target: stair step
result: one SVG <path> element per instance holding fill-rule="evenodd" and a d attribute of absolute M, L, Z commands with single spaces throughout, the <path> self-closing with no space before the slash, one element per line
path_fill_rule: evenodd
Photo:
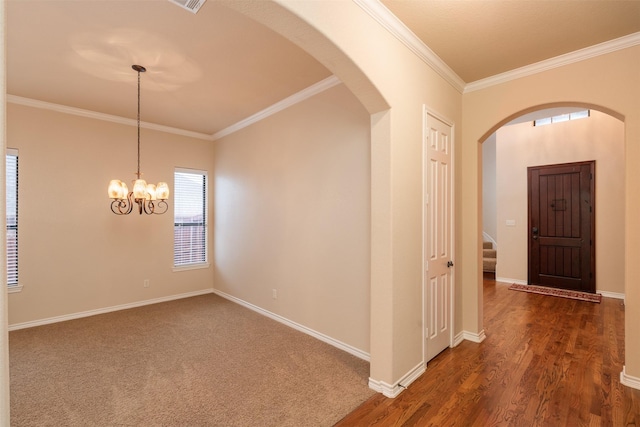
<path fill-rule="evenodd" d="M 495 268 L 497 263 L 497 259 L 495 258 L 483 258 L 483 272 L 496 272 Z"/>
<path fill-rule="evenodd" d="M 497 258 L 497 250 L 495 249 L 483 249 L 483 257 L 486 258 Z"/>
<path fill-rule="evenodd" d="M 497 259 L 497 250 L 493 248 L 492 242 L 483 241 L 483 272 L 491 272 L 495 273 L 496 269 Z"/>

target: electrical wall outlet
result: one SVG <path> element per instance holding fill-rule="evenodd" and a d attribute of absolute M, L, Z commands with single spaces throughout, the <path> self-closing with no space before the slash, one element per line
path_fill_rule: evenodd
<path fill-rule="evenodd" d="M 149 286 L 149 279 L 145 279 L 143 283 L 143 287 L 148 288 Z"/>
<path fill-rule="evenodd" d="M 272 297 L 273 299 L 277 299 L 277 289 L 272 289 Z"/>

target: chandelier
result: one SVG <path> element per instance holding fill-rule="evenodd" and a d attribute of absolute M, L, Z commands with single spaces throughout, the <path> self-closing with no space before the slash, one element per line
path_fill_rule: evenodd
<path fill-rule="evenodd" d="M 123 181 L 115 179 L 110 181 L 108 189 L 108 195 L 112 200 L 111 205 L 111 209 L 114 214 L 121 215 L 129 215 L 133 210 L 134 204 L 138 204 L 138 210 L 139 214 L 164 214 L 168 209 L 168 205 L 166 201 L 169 197 L 169 188 L 166 182 L 160 182 L 156 185 L 152 184 L 147 184 L 145 180 L 140 177 L 143 175 L 140 171 L 140 73 L 146 71 L 145 67 L 138 65 L 132 65 L 132 69 L 138 73 L 138 99 L 137 122 L 137 154 L 138 160 L 136 177 L 138 178 L 133 181 L 133 191 L 129 192 L 127 185 Z"/>

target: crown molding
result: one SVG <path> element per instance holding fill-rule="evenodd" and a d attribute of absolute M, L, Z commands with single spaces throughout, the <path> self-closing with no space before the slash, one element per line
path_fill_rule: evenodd
<path fill-rule="evenodd" d="M 629 35 L 588 47 L 526 66 L 467 84 L 463 93 L 467 93 L 483 89 L 500 84 L 560 67 L 595 57 L 631 47 L 640 44 L 640 31 Z"/>
<path fill-rule="evenodd" d="M 388 9 L 378 0 L 353 0 L 354 2 L 413 52 L 437 73 L 461 93 L 464 91 L 465 83 L 451 68 L 424 43 L 401 21 Z"/>
<path fill-rule="evenodd" d="M 337 77 L 333 75 L 305 89 L 278 102 L 267 108 L 220 131 L 211 136 L 214 141 L 240 130 L 294 105 L 328 89 L 341 83 Z"/>
<path fill-rule="evenodd" d="M 640 32 L 635 33 L 562 55 L 490 77 L 466 84 L 463 80 L 388 9 L 378 0 L 352 0 L 419 57 L 435 71 L 455 88 L 463 94 L 479 90 L 570 64 L 627 48 L 640 44 Z"/>
<path fill-rule="evenodd" d="M 66 114 L 105 121 L 130 126 L 137 127 L 137 120 L 92 111 L 83 109 L 56 104 L 8 94 L 6 98 L 8 102 L 19 105 L 48 110 Z M 147 122 L 140 121 L 140 127 L 142 128 L 206 140 L 211 140 L 212 136 L 210 135 Z"/>
<path fill-rule="evenodd" d="M 341 83 L 337 76 L 330 76 L 275 104 L 212 135 L 195 132 L 141 121 L 139 127 L 153 130 L 206 140 L 214 141 L 260 121 L 268 117 Z M 73 115 L 131 126 L 137 126 L 137 120 L 92 111 L 13 95 L 7 95 L 7 102 L 15 104 Z"/>

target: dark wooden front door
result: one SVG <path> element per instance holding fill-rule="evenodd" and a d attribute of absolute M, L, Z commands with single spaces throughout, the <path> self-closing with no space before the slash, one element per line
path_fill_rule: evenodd
<path fill-rule="evenodd" d="M 595 292 L 595 232 L 594 191 L 595 161 L 535 167 L 528 167 L 529 209 L 529 239 L 528 282 L 531 284 L 589 292 Z"/>

